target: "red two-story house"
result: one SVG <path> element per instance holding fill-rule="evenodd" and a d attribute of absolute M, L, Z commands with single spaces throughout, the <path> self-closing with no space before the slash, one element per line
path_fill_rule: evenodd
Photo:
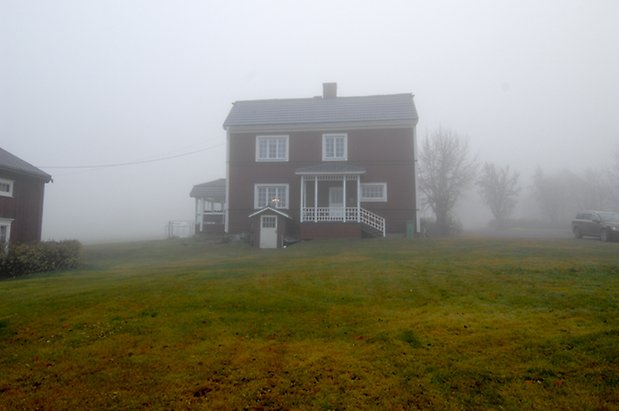
<path fill-rule="evenodd" d="M 416 169 L 416 126 L 418 118 L 412 94 L 403 94 L 349 97 L 338 97 L 336 83 L 324 83 L 322 96 L 312 98 L 236 101 L 223 125 L 227 135 L 227 166 L 225 220 L 225 231 L 232 234 L 246 234 L 262 247 L 279 247 L 288 239 L 308 239 L 341 237 L 382 236 L 406 231 L 408 222 L 417 222 Z"/>
<path fill-rule="evenodd" d="M 44 185 L 51 180 L 51 176 L 1 148 L 0 149 L 0 252 L 4 251 L 7 245 L 11 243 L 40 241 L 41 237 L 44 190 Z"/>

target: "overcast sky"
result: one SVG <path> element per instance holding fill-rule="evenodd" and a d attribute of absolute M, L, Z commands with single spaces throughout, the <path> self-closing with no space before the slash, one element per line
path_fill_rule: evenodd
<path fill-rule="evenodd" d="M 567 166 L 575 171 L 610 163 L 610 152 L 619 142 L 619 0 L 489 1 L 174 1 L 0 0 L 0 146 L 53 175 L 54 182 L 46 187 L 43 239 L 77 238 L 85 242 L 162 237 L 166 220 L 193 220 L 194 203 L 188 194 L 193 185 L 225 176 L 225 132 L 221 126 L 234 100 L 309 97 L 321 94 L 322 82 L 338 82 L 338 94 L 346 96 L 413 92 L 420 117 L 419 136 L 442 126 L 467 136 L 479 159 L 511 165 L 528 175 L 539 165 L 550 171 Z M 190 153 L 196 153 L 168 160 L 117 167 L 70 169 L 52 167 L 130 163 Z"/>

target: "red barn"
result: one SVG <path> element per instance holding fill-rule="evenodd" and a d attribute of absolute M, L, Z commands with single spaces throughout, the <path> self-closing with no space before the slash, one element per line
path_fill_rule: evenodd
<path fill-rule="evenodd" d="M 0 148 L 0 248 L 4 249 L 9 244 L 16 243 L 39 242 L 41 237 L 44 191 L 45 184 L 51 181 L 51 176 L 23 160 Z"/>

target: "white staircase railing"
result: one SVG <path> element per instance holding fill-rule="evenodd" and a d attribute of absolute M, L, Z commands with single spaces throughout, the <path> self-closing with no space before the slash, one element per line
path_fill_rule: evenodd
<path fill-rule="evenodd" d="M 361 222 L 381 232 L 383 237 L 385 237 L 385 219 L 382 217 L 366 209 L 360 208 L 360 218 Z"/>
<path fill-rule="evenodd" d="M 303 207 L 301 210 L 301 222 L 359 222 L 367 225 L 375 229 L 381 233 L 384 238 L 385 234 L 385 219 L 382 217 L 366 209 L 354 207 Z"/>

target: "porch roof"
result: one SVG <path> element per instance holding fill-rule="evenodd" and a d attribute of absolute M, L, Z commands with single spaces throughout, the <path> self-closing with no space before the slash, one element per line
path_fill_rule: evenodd
<path fill-rule="evenodd" d="M 366 173 L 366 169 L 360 166 L 340 163 L 323 163 L 315 165 L 298 168 L 295 172 L 296 175 L 360 175 Z"/>
<path fill-rule="evenodd" d="M 226 180 L 222 178 L 215 180 L 211 181 L 193 186 L 193 187 L 190 193 L 190 197 L 197 198 L 204 198 L 212 201 L 221 202 L 225 202 L 225 190 Z"/>

